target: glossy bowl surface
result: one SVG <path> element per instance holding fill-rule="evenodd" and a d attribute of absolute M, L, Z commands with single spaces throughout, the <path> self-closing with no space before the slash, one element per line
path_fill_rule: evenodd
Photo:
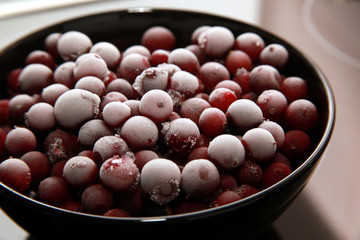
<path fill-rule="evenodd" d="M 8 72 L 22 64 L 26 55 L 32 50 L 43 47 L 43 41 L 47 35 L 53 32 L 65 32 L 71 30 L 77 30 L 85 33 L 95 42 L 102 40 L 113 42 L 122 50 L 131 45 L 138 43 L 143 32 L 152 25 L 162 25 L 172 30 L 176 36 L 178 46 L 186 46 L 194 29 L 202 25 L 219 25 L 227 27 L 236 35 L 246 31 L 258 33 L 268 43 L 279 43 L 284 45 L 288 50 L 290 54 L 289 66 L 284 74 L 298 76 L 308 80 L 311 100 L 317 105 L 320 114 L 321 126 L 312 137 L 312 141 L 318 144 L 310 157 L 289 176 L 273 186 L 247 198 L 227 205 L 202 211 L 179 215 L 141 218 L 112 218 L 66 211 L 34 200 L 14 191 L 0 183 L 0 206 L 9 216 L 32 235 L 53 239 L 60 236 L 73 237 L 105 239 L 106 236 L 131 237 L 148 237 L 152 236 L 157 239 L 176 237 L 211 237 L 237 236 L 241 239 L 254 236 L 265 229 L 284 212 L 308 182 L 328 144 L 333 130 L 335 117 L 335 101 L 330 85 L 323 74 L 313 62 L 290 44 L 278 37 L 264 30 L 240 21 L 219 16 L 196 12 L 145 8 L 134 8 L 134 9 L 102 13 L 70 20 L 38 30 L 0 50 L 0 60 L 1 98 L 7 98 L 5 80 Z"/>

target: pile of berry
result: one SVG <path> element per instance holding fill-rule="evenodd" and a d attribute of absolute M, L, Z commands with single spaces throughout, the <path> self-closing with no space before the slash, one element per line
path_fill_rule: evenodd
<path fill-rule="evenodd" d="M 17 191 L 42 202 L 70 210 L 102 215 L 125 217 L 183 213 L 220 206 L 252 195 L 276 183 L 287 176 L 308 157 L 312 150 L 310 136 L 318 121 L 317 107 L 307 99 L 307 82 L 300 77 L 283 75 L 290 57 L 286 48 L 280 44 L 266 43 L 257 33 L 246 32 L 236 36 L 227 28 L 220 26 L 202 26 L 194 30 L 188 46 L 178 47 L 173 33 L 167 27 L 155 26 L 145 31 L 139 44 L 121 50 L 110 42 L 94 42 L 86 35 L 77 31 L 50 34 L 44 41 L 44 50 L 34 50 L 27 55 L 24 67 L 12 70 L 6 79 L 11 98 L 0 100 L 0 181 Z"/>

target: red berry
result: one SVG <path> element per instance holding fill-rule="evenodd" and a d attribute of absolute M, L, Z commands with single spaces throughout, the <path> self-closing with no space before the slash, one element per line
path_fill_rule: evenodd
<path fill-rule="evenodd" d="M 285 164 L 279 162 L 275 162 L 270 165 L 264 170 L 262 180 L 262 186 L 265 188 L 269 187 L 275 184 L 281 180 L 286 177 L 291 173 L 291 169 Z"/>
<path fill-rule="evenodd" d="M 27 190 L 30 186 L 31 182 L 31 171 L 28 165 L 23 161 L 19 159 L 15 158 L 10 158 L 0 163 L 0 182 L 1 182 L 18 192 L 22 193 Z"/>
<path fill-rule="evenodd" d="M 237 100 L 236 94 L 231 90 L 227 88 L 216 88 L 210 93 L 209 98 L 209 102 L 212 107 L 215 107 L 221 110 L 225 113 L 228 109 L 228 108 L 233 102 Z"/>
<path fill-rule="evenodd" d="M 240 200 L 239 194 L 234 191 L 232 191 L 228 190 L 223 192 L 219 195 L 216 198 L 211 204 L 214 207 L 220 206 L 233 202 Z"/>
<path fill-rule="evenodd" d="M 78 188 L 84 188 L 92 184 L 97 180 L 98 174 L 98 169 L 94 161 L 91 159 L 87 157 L 81 156 L 76 156 L 69 159 L 64 166 L 63 172 L 63 176 L 64 178 L 71 187 Z"/>
<path fill-rule="evenodd" d="M 288 108 L 286 110 L 285 116 L 288 126 L 292 129 L 301 130 L 307 132 L 313 130 L 318 120 L 318 112 L 316 107 L 311 101 L 304 99 L 298 99 L 289 104 Z"/>
<path fill-rule="evenodd" d="M 133 189 L 139 182 L 140 175 L 139 170 L 135 164 L 133 159 L 126 155 L 119 156 L 115 156 L 106 160 L 101 166 L 99 173 L 100 180 L 106 188 L 114 192 L 127 191 L 125 190 Z"/>
<path fill-rule="evenodd" d="M 54 205 L 58 205 L 64 202 L 68 196 L 69 192 L 69 189 L 67 184 L 65 180 L 61 177 L 56 177 L 52 176 L 47 178 L 40 182 L 38 190 L 39 196 L 41 200 L 42 201 L 46 203 Z"/>
<path fill-rule="evenodd" d="M 199 118 L 199 127 L 203 134 L 210 137 L 214 137 L 223 133 L 224 133 L 227 126 L 227 120 L 226 116 L 223 111 L 219 109 L 214 107 L 210 107 L 202 111 Z"/>
<path fill-rule="evenodd" d="M 164 27 L 160 26 L 153 26 L 155 27 L 151 27 L 144 32 L 141 41 L 142 45 L 143 45 L 148 48 L 151 52 L 155 51 L 157 49 L 172 50 L 175 46 L 175 42 L 176 42 L 174 34 L 168 29 Z"/>
<path fill-rule="evenodd" d="M 7 151 L 11 154 L 15 156 L 21 156 L 25 153 L 30 151 L 35 150 L 35 149 L 37 145 L 37 140 L 35 134 L 30 130 L 26 128 L 22 127 L 16 127 L 16 128 L 9 131 L 6 137 L 5 144 Z"/>

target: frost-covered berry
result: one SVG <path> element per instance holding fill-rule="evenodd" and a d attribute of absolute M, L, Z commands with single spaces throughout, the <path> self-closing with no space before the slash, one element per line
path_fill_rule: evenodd
<path fill-rule="evenodd" d="M 99 173 L 100 180 L 106 188 L 114 192 L 119 192 L 128 190 L 133 188 L 139 183 L 140 177 L 140 173 L 132 158 L 125 154 L 121 156 L 115 156 L 106 160 L 101 166 Z"/>
<path fill-rule="evenodd" d="M 258 105 L 252 101 L 247 99 L 241 99 L 234 101 L 229 107 L 226 114 L 231 125 L 236 129 L 240 131 L 245 131 L 254 127 L 258 126 L 263 120 L 263 115 L 262 111 Z"/>
<path fill-rule="evenodd" d="M 5 146 L 6 148 L 9 153 L 15 156 L 20 156 L 27 152 L 31 151 L 35 149 L 37 145 L 37 140 L 35 134 L 30 130 L 26 128 L 22 127 L 16 127 L 8 132 L 7 137 L 6 135 Z"/>
<path fill-rule="evenodd" d="M 63 176 L 69 185 L 75 188 L 84 188 L 94 183 L 98 176 L 98 169 L 94 161 L 91 159 L 87 157 L 83 156 L 76 156 L 71 158 L 66 162 L 66 163 L 63 170 Z"/>
<path fill-rule="evenodd" d="M 179 189 L 181 181 L 181 173 L 179 167 L 175 163 L 168 159 L 158 158 L 150 161 L 143 166 L 141 173 L 141 187 L 143 191 L 149 195 L 151 200 L 159 204 L 163 204 L 167 203 L 171 201 L 179 195 L 180 189 Z"/>
<path fill-rule="evenodd" d="M 180 153 L 187 153 L 191 151 L 195 146 L 197 142 L 200 137 L 200 132 L 198 127 L 192 120 L 185 118 L 178 118 L 169 123 L 164 124 L 162 132 L 164 133 L 165 142 L 171 150 Z"/>
<path fill-rule="evenodd" d="M 218 187 L 220 183 L 220 175 L 218 170 L 214 164 L 210 161 L 205 159 L 196 159 L 187 163 L 184 167 L 182 171 L 182 178 L 181 187 L 186 193 L 188 197 L 206 197 L 212 194 Z"/>
<path fill-rule="evenodd" d="M 120 132 L 120 135 L 126 142 L 132 150 L 138 150 L 147 149 L 153 147 L 157 143 L 159 135 L 158 129 L 156 125 L 153 121 L 146 117 L 142 116 L 135 116 L 128 119 L 123 125 Z"/>
<path fill-rule="evenodd" d="M 80 89 L 73 89 L 66 92 L 59 97 L 56 102 L 54 106 L 54 111 L 55 117 L 58 123 L 67 129 L 73 129 L 79 127 L 83 123 L 87 121 L 96 117 L 99 113 L 100 97 L 86 90 Z"/>
<path fill-rule="evenodd" d="M 218 166 L 223 169 L 229 170 L 234 169 L 241 165 L 245 159 L 245 150 L 242 143 L 236 136 L 228 134 L 223 134 L 214 138 L 210 143 L 208 149 L 208 153 L 209 159 L 213 162 Z"/>
<path fill-rule="evenodd" d="M 268 130 L 261 128 L 254 128 L 247 131 L 242 137 L 242 141 L 246 150 L 246 154 L 248 159 L 252 160 L 259 163 L 267 161 L 274 157 L 277 149 L 277 145 L 275 140 L 272 134 Z"/>
<path fill-rule="evenodd" d="M 112 157 L 115 155 L 117 155 L 121 156 L 130 151 L 130 150 L 127 144 L 124 140 L 124 139 L 116 135 L 114 136 L 105 136 L 98 139 L 95 143 L 93 148 L 93 152 L 100 157 L 103 162 Z"/>
<path fill-rule="evenodd" d="M 0 167 L 0 182 L 1 182 L 17 191 L 21 193 L 25 191 L 30 187 L 31 181 L 31 171 L 29 167 L 25 162 L 20 159 L 15 158 L 11 158 L 1 162 Z"/>

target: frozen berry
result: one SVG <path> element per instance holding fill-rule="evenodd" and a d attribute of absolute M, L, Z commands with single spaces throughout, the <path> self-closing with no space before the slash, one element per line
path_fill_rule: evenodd
<path fill-rule="evenodd" d="M 38 63 L 46 65 L 48 67 L 53 70 L 55 67 L 55 63 L 53 57 L 47 52 L 43 50 L 34 50 L 28 54 L 25 60 L 25 64 L 27 65 L 35 63 Z"/>
<path fill-rule="evenodd" d="M 104 120 L 109 127 L 113 128 L 117 128 L 121 127 L 124 122 L 131 116 L 131 110 L 129 106 L 122 102 L 116 101 L 115 102 L 111 102 L 105 105 L 105 106 L 102 113 L 103 117 Z"/>
<path fill-rule="evenodd" d="M 228 54 L 225 59 L 225 65 L 226 67 L 229 71 L 232 76 L 235 75 L 235 74 L 238 68 L 239 69 L 244 68 L 250 71 L 252 68 L 252 61 L 248 54 L 240 50 L 231 50 Z"/>
<path fill-rule="evenodd" d="M 65 201 L 69 194 L 69 189 L 67 184 L 65 180 L 61 177 L 58 177 L 52 176 L 47 178 L 40 182 L 38 189 L 38 193 L 40 198 L 43 202 L 57 206 L 58 205 Z"/>
<path fill-rule="evenodd" d="M 186 100 L 181 104 L 180 114 L 182 117 L 191 119 L 193 121 L 197 124 L 199 123 L 199 118 L 202 112 L 207 108 L 211 107 L 211 106 L 206 100 L 199 98 L 190 98 Z"/>
<path fill-rule="evenodd" d="M 181 188 L 184 190 L 188 197 L 207 197 L 212 194 L 218 187 L 220 183 L 220 175 L 218 170 L 214 164 L 208 160 L 204 159 L 197 159 L 189 162 L 185 165 L 182 171 L 181 176 Z"/>
<path fill-rule="evenodd" d="M 108 69 L 106 63 L 99 55 L 92 53 L 87 53 L 80 56 L 76 59 L 75 66 L 73 70 L 73 75 L 75 80 L 78 80 L 84 77 L 89 76 L 94 76 L 100 79 L 105 79 L 108 73 Z"/>
<path fill-rule="evenodd" d="M 87 148 L 91 148 L 95 143 L 98 139 L 104 136 L 109 136 L 114 134 L 104 120 L 98 119 L 92 119 L 81 126 L 78 133 L 78 137 L 79 141 L 83 146 Z"/>
<path fill-rule="evenodd" d="M 41 97 L 43 101 L 53 106 L 58 98 L 58 97 L 64 93 L 69 90 L 69 88 L 63 84 L 58 83 L 54 83 L 46 87 L 42 90 Z"/>
<path fill-rule="evenodd" d="M 263 128 L 269 131 L 273 136 L 276 142 L 278 150 L 283 145 L 285 137 L 285 133 L 281 125 L 276 122 L 267 120 L 269 121 L 265 121 L 259 125 L 259 128 Z"/>
<path fill-rule="evenodd" d="M 238 167 L 242 164 L 245 159 L 245 150 L 240 140 L 236 137 L 232 135 L 228 134 L 223 134 L 214 138 L 210 143 L 208 149 L 208 155 L 210 160 L 216 165 L 220 168 L 228 170 L 234 169 Z"/>
<path fill-rule="evenodd" d="M 244 99 L 240 99 L 235 101 L 228 107 L 228 109 L 226 115 L 230 124 L 236 129 L 239 131 L 245 131 L 251 128 L 258 126 L 263 120 L 263 115 L 262 111 L 258 105 L 252 101 L 250 100 Z"/>
<path fill-rule="evenodd" d="M 135 159 L 134 162 L 139 169 L 140 170 L 142 170 L 143 166 L 148 162 L 151 160 L 158 158 L 159 158 L 159 154 L 152 150 L 140 150 L 134 154 Z"/>
<path fill-rule="evenodd" d="M 318 112 L 316 106 L 310 101 L 306 99 L 298 99 L 289 104 L 285 114 L 286 121 L 290 128 L 307 132 L 313 130 L 318 120 Z"/>
<path fill-rule="evenodd" d="M 228 190 L 223 192 L 215 198 L 215 200 L 210 204 L 214 207 L 220 206 L 233 202 L 240 200 L 239 194 L 234 191 L 232 191 Z"/>
<path fill-rule="evenodd" d="M 289 103 L 295 100 L 300 99 L 305 99 L 307 95 L 308 89 L 307 84 L 305 80 L 299 77 L 292 76 L 286 78 L 281 82 L 280 87 L 281 92 L 285 95 Z"/>
<path fill-rule="evenodd" d="M 126 80 L 121 78 L 117 78 L 115 79 L 109 83 L 108 84 L 106 88 L 106 92 L 119 92 L 126 96 L 125 97 L 129 99 L 133 98 L 134 95 L 132 85 Z"/>
<path fill-rule="evenodd" d="M 59 97 L 54 106 L 54 111 L 55 117 L 58 123 L 64 127 L 68 129 L 73 129 L 78 127 L 85 122 L 96 117 L 99 113 L 100 100 L 99 96 L 90 92 L 86 90 L 80 89 L 73 89 L 66 92 Z"/>
<path fill-rule="evenodd" d="M 80 148 L 80 144 L 77 136 L 71 133 L 64 131 L 60 129 L 56 129 L 47 135 L 45 138 L 43 146 L 44 148 L 44 152 L 48 157 L 52 164 L 58 161 L 66 159 L 66 160 L 74 156 L 79 152 Z"/>
<path fill-rule="evenodd" d="M 151 52 L 155 51 L 157 49 L 172 50 L 175 46 L 176 40 L 174 34 L 168 28 L 161 26 L 153 26 L 148 29 L 144 32 L 142 37 L 141 40 L 142 45 L 143 45 L 148 48 Z"/>
<path fill-rule="evenodd" d="M 144 70 L 150 67 L 150 64 L 148 58 L 144 56 L 137 53 L 132 53 L 123 58 L 117 70 L 121 76 L 121 77 L 126 79 L 127 80 L 131 83 L 133 83 L 137 76 L 141 74 Z"/>
<path fill-rule="evenodd" d="M 171 51 L 168 58 L 168 63 L 173 64 L 179 66 L 181 70 L 186 71 L 193 74 L 196 73 L 199 67 L 199 63 L 198 59 L 194 53 L 189 50 L 185 48 L 178 48 Z"/>
<path fill-rule="evenodd" d="M 81 55 L 88 52 L 89 50 L 92 46 L 93 45 L 91 40 L 88 36 L 81 32 L 75 31 L 69 31 L 63 34 L 62 34 L 57 43 L 57 50 L 60 55 L 63 59 L 65 61 L 71 61 L 75 60 Z"/>
<path fill-rule="evenodd" d="M 113 195 L 100 184 L 95 184 L 86 188 L 83 192 L 81 196 L 81 207 L 80 211 L 88 213 L 97 214 L 103 214 L 109 210 L 113 208 L 114 200 L 114 199 Z"/>
<path fill-rule="evenodd" d="M 223 111 L 224 112 L 226 112 L 228 108 L 233 102 L 237 100 L 237 97 L 235 93 L 231 90 L 227 88 L 216 88 L 210 93 L 209 98 L 209 102 L 212 107 L 215 107 Z"/>
<path fill-rule="evenodd" d="M 104 216 L 111 217 L 130 217 L 130 214 L 126 211 L 122 209 L 116 208 L 114 208 L 109 210 L 104 213 Z"/>
<path fill-rule="evenodd" d="M 81 156 L 77 156 L 70 158 L 66 163 L 63 170 L 63 176 L 67 182 L 71 187 L 78 188 L 84 188 L 94 183 L 98 176 L 98 169 L 94 161 L 91 159 L 87 157 Z"/>
<path fill-rule="evenodd" d="M 18 192 L 22 193 L 27 190 L 30 186 L 31 182 L 31 171 L 28 165 L 23 161 L 19 159 L 15 158 L 10 158 L 0 163 L 0 182 L 1 182 Z"/>
<path fill-rule="evenodd" d="M 226 67 L 220 63 L 216 62 L 205 62 L 199 69 L 198 76 L 203 83 L 205 88 L 205 92 L 210 93 L 213 89 L 220 81 L 230 79 L 230 74 Z"/>
<path fill-rule="evenodd" d="M 153 121 L 146 117 L 142 116 L 135 116 L 128 119 L 123 125 L 120 131 L 120 135 L 126 142 L 132 150 L 139 150 L 152 148 L 157 143 L 159 135 L 158 129 L 156 125 Z"/>
<path fill-rule="evenodd" d="M 210 137 L 214 137 L 223 133 L 224 133 L 227 126 L 227 119 L 225 113 L 219 109 L 215 107 L 210 107 L 203 110 L 199 117 L 199 124 L 198 122 L 199 127 L 203 134 Z"/>
<path fill-rule="evenodd" d="M 35 134 L 30 130 L 26 128 L 22 127 L 17 127 L 8 132 L 8 133 L 6 137 L 5 144 L 7 151 L 11 154 L 15 156 L 20 156 L 27 152 L 31 151 L 36 149 L 37 144 L 37 140 Z"/>
<path fill-rule="evenodd" d="M 169 147 L 173 151 L 180 153 L 189 153 L 193 149 L 197 142 L 200 137 L 200 132 L 198 126 L 194 122 L 189 119 L 185 118 L 179 118 L 165 125 L 163 129 L 164 136 L 165 142 Z"/>
<path fill-rule="evenodd" d="M 115 155 L 117 155 L 121 156 L 130 151 L 130 150 L 127 144 L 121 137 L 117 136 L 106 136 L 99 138 L 95 143 L 93 148 L 93 152 L 100 157 L 103 162 L 112 157 Z"/>
<path fill-rule="evenodd" d="M 222 26 L 214 26 L 202 32 L 198 38 L 198 43 L 201 48 L 205 51 L 207 55 L 213 58 L 220 58 L 226 55 L 227 52 L 233 47 L 235 40 L 233 33 L 228 29 Z"/>
<path fill-rule="evenodd" d="M 249 32 L 244 32 L 237 36 L 235 40 L 235 48 L 243 51 L 247 53 L 253 61 L 257 61 L 259 58 L 261 52 L 264 48 L 265 47 L 265 43 L 263 39 L 257 33 Z"/>
<path fill-rule="evenodd" d="M 181 94 L 182 94 L 187 98 L 194 96 L 199 87 L 199 81 L 197 77 L 190 73 L 185 71 L 178 71 L 172 75 L 170 83 L 170 88 Z"/>
<path fill-rule="evenodd" d="M 159 204 L 164 204 L 169 202 L 176 198 L 180 192 L 181 174 L 179 167 L 175 163 L 170 160 L 166 159 L 158 158 L 150 161 L 143 166 L 141 173 L 141 187 L 145 193 L 149 195 L 151 200 Z"/>
<path fill-rule="evenodd" d="M 53 129 L 56 125 L 56 121 L 54 113 L 54 107 L 47 103 L 41 102 L 33 105 L 25 114 L 25 122 L 28 127 L 29 125 L 29 128 L 34 130 L 45 131 Z"/>
<path fill-rule="evenodd" d="M 48 157 L 43 153 L 39 151 L 30 151 L 21 156 L 20 159 L 24 161 L 29 167 L 31 171 L 31 173 L 32 183 L 36 184 L 40 182 L 42 180 L 49 176 L 50 172 L 50 163 Z"/>
<path fill-rule="evenodd" d="M 117 67 L 119 63 L 121 58 L 121 54 L 118 48 L 113 44 L 109 42 L 106 42 L 102 41 L 104 42 L 99 42 L 93 45 L 89 51 L 90 53 L 94 53 L 100 56 L 106 63 L 108 68 L 112 69 Z"/>
<path fill-rule="evenodd" d="M 57 83 L 62 84 L 68 87 L 68 88 L 72 88 L 75 84 L 76 80 L 75 82 L 73 71 L 73 70 L 76 64 L 72 61 L 68 61 L 61 64 L 54 70 L 53 79 L 54 77 L 54 82 Z"/>
<path fill-rule="evenodd" d="M 136 77 L 133 87 L 140 95 L 142 95 L 148 91 L 155 89 L 162 90 L 166 90 L 168 83 L 169 73 L 165 70 L 161 68 L 157 67 L 152 67 L 144 70 L 140 75 Z"/>
<path fill-rule="evenodd" d="M 102 183 L 106 188 L 114 192 L 126 191 L 127 190 L 132 189 L 139 183 L 140 173 L 132 158 L 125 154 L 121 156 L 115 156 L 106 160 L 101 166 L 99 173 L 99 176 Z"/>
<path fill-rule="evenodd" d="M 263 113 L 264 118 L 267 119 L 278 122 L 283 119 L 284 115 L 285 112 L 288 106 L 287 100 L 285 96 L 280 91 L 273 89 L 263 91 L 259 96 L 256 102 L 257 104 L 261 109 Z"/>
<path fill-rule="evenodd" d="M 140 102 L 139 106 L 140 114 L 150 119 L 154 122 L 156 123 L 160 123 L 164 121 L 169 117 L 173 110 L 173 101 L 169 94 L 166 92 L 162 90 L 158 89 L 154 89 L 145 93 L 141 99 Z"/>
<path fill-rule="evenodd" d="M 273 185 L 289 175 L 291 173 L 291 169 L 285 164 L 279 162 L 275 162 L 270 165 L 264 170 L 262 180 L 262 186 L 265 188 L 269 187 Z"/>
<path fill-rule="evenodd" d="M 273 158 L 277 149 L 276 141 L 271 133 L 265 129 L 261 128 L 254 128 L 247 131 L 243 136 L 242 141 L 244 145 L 246 152 L 247 158 L 256 162 L 260 163 L 268 161 Z"/>
<path fill-rule="evenodd" d="M 81 89 L 86 90 L 93 93 L 99 95 L 97 96 L 102 97 L 105 93 L 105 85 L 103 81 L 99 78 L 94 76 L 85 76 L 78 80 L 74 87 L 76 89 Z"/>
<path fill-rule="evenodd" d="M 257 187 L 260 185 L 262 177 L 262 169 L 260 165 L 252 161 L 247 160 L 243 165 L 238 171 L 237 176 L 237 181 L 238 181 L 240 185 L 245 184 L 249 185 L 253 187 Z"/>
<path fill-rule="evenodd" d="M 268 65 L 260 65 L 253 68 L 250 73 L 250 80 L 249 78 L 251 88 L 255 93 L 260 94 L 265 90 L 272 89 L 279 89 L 281 78 L 278 70 L 272 66 Z"/>
<path fill-rule="evenodd" d="M 20 89 L 25 93 L 32 94 L 37 93 L 41 93 L 42 89 L 47 86 L 53 83 L 53 72 L 50 68 L 45 65 L 37 63 L 32 64 L 28 65 L 21 71 L 18 80 L 20 84 Z"/>
<path fill-rule="evenodd" d="M 283 45 L 276 43 L 272 43 L 270 44 L 269 44 L 261 51 L 260 56 L 260 62 L 263 64 L 267 64 L 273 66 L 278 69 L 281 69 L 285 67 L 287 63 L 289 58 L 289 54 L 287 50 Z"/>

